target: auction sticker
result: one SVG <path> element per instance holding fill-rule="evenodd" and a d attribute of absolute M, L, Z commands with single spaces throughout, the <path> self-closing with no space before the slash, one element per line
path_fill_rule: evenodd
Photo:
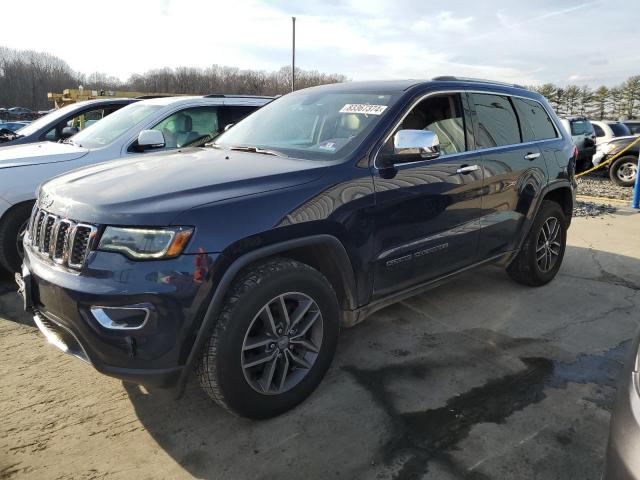
<path fill-rule="evenodd" d="M 347 104 L 338 112 L 341 113 L 368 114 L 375 115 L 380 115 L 386 110 L 387 106 L 385 105 L 358 104 Z"/>

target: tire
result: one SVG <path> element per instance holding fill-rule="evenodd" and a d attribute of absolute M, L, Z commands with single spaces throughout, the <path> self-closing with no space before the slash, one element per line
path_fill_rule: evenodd
<path fill-rule="evenodd" d="M 202 387 L 213 400 L 234 415 L 255 419 L 269 418 L 290 410 L 309 396 L 317 387 L 331 364 L 336 349 L 339 330 L 339 309 L 336 295 L 331 285 L 322 274 L 308 265 L 290 259 L 276 258 L 249 267 L 241 272 L 227 295 L 221 313 L 203 350 L 196 372 Z M 295 323 L 296 312 L 306 312 L 296 326 L 301 329 L 292 334 L 290 344 L 287 330 L 279 335 L 277 326 L 286 323 L 282 308 L 281 297 L 290 314 L 291 325 Z M 318 353 L 306 349 L 301 339 L 307 340 L 307 346 L 314 346 Z M 301 359 L 309 368 L 297 364 L 293 357 Z M 265 358 L 274 359 L 251 366 Z M 274 321 L 270 323 L 268 309 Z M 296 340 L 296 334 L 303 335 Z M 270 325 L 276 325 L 275 331 Z"/>
<path fill-rule="evenodd" d="M 609 168 L 609 175 L 612 182 L 620 186 L 627 187 L 631 187 L 634 185 L 636 177 L 638 173 L 638 159 L 636 156 L 628 155 L 615 160 Z"/>
<path fill-rule="evenodd" d="M 508 275 L 516 282 L 531 286 L 541 286 L 550 282 L 556 275 L 561 265 L 566 247 L 566 232 L 567 224 L 565 215 L 560 205 L 554 201 L 544 200 L 542 205 L 519 253 L 507 268 Z M 543 240 L 550 237 L 554 240 L 547 246 Z"/>
<path fill-rule="evenodd" d="M 4 217 L 0 223 L 0 265 L 9 272 L 15 272 L 20 270 L 23 255 L 21 244 L 22 234 L 27 227 L 30 215 L 33 207 L 33 203 L 25 203 L 12 208 Z"/>

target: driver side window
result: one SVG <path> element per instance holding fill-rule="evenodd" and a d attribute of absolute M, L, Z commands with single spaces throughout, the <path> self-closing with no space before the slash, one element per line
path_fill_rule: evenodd
<path fill-rule="evenodd" d="M 208 136 L 214 137 L 219 132 L 218 111 L 218 107 L 195 107 L 179 111 L 169 116 L 152 128 L 155 130 L 159 130 L 163 133 L 165 140 L 165 149 L 179 148 L 187 146 L 195 141 Z"/>
<path fill-rule="evenodd" d="M 431 96 L 416 105 L 408 114 L 396 130 L 394 134 L 399 130 L 407 129 L 418 130 L 430 130 L 438 135 L 442 155 L 458 153 L 466 151 L 468 147 L 465 132 L 465 124 L 460 93 Z M 389 153 L 393 152 L 393 135 L 382 150 Z"/>
<path fill-rule="evenodd" d="M 59 141 L 62 137 L 62 130 L 66 127 L 72 127 L 80 131 L 96 122 L 113 111 L 112 109 L 108 111 L 102 108 L 98 109 L 88 110 L 62 121 L 49 131 L 43 136 L 44 140 L 51 141 Z"/>

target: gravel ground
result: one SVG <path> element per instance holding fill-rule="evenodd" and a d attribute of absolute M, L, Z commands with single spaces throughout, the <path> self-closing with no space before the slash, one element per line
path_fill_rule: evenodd
<path fill-rule="evenodd" d="M 617 208 L 609 204 L 604 204 L 591 202 L 577 201 L 574 207 L 573 216 L 576 217 L 602 217 L 608 214 L 612 214 L 616 212 Z"/>
<path fill-rule="evenodd" d="M 631 200 L 633 191 L 632 188 L 616 186 L 608 177 L 603 176 L 600 174 L 592 174 L 577 179 L 578 188 L 577 190 L 578 194 L 591 196 L 625 200 Z"/>

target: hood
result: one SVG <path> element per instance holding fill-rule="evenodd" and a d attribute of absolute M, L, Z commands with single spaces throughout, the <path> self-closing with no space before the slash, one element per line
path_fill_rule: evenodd
<path fill-rule="evenodd" d="M 132 159 L 107 162 L 61 175 L 43 184 L 40 193 L 40 199 L 46 197 L 47 210 L 74 220 L 100 224 L 139 225 L 168 225 L 182 211 L 201 205 L 237 197 L 290 187 L 313 181 L 321 176 L 326 168 L 325 162 L 278 157 L 262 154 L 204 148 L 192 148 L 173 152 L 142 155 Z"/>
<path fill-rule="evenodd" d="M 39 142 L 29 144 L 4 146 L 0 143 L 0 169 L 31 165 L 61 162 L 75 160 L 85 155 L 89 150 L 75 145 L 51 142 Z"/>

